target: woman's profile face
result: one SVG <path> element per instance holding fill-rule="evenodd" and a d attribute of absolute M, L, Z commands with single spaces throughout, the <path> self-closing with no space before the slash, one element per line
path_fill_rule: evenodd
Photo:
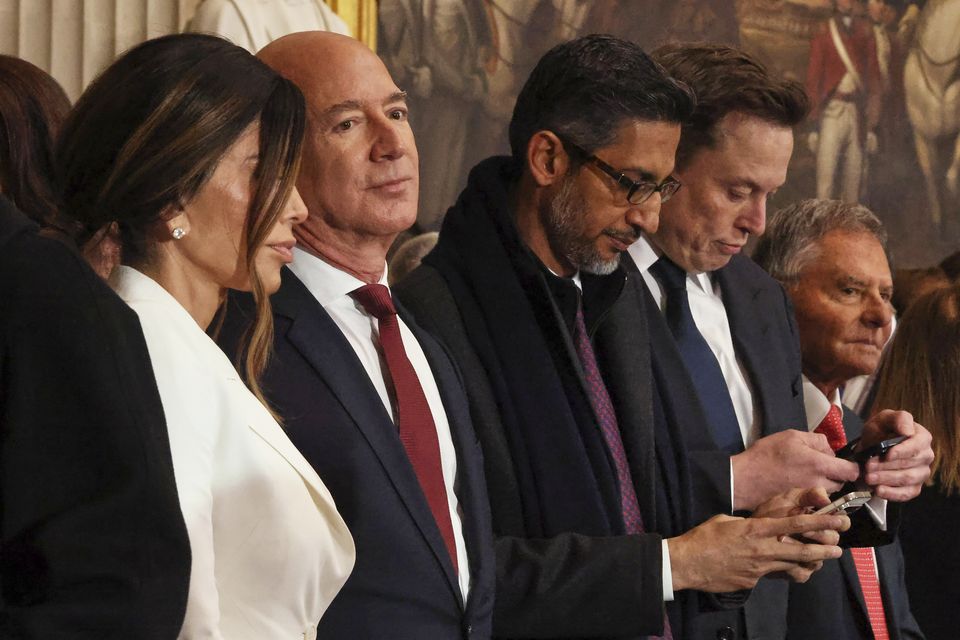
<path fill-rule="evenodd" d="M 246 258 L 243 237 L 251 201 L 256 189 L 254 177 L 257 168 L 259 148 L 259 124 L 255 123 L 248 128 L 224 154 L 211 177 L 191 199 L 183 205 L 183 213 L 188 224 L 187 233 L 178 243 L 181 255 L 192 263 L 192 267 L 219 287 L 250 291 L 251 279 L 246 267 Z M 307 212 L 299 193 L 294 189 L 264 244 L 257 249 L 256 266 L 266 292 L 273 293 L 280 286 L 280 268 L 292 260 L 292 249 L 294 245 L 293 226 L 306 219 Z"/>

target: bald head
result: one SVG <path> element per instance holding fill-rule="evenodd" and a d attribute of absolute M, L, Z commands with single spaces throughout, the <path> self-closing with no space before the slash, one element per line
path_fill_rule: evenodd
<path fill-rule="evenodd" d="M 351 67 L 350 63 L 358 57 L 370 64 L 383 66 L 378 57 L 365 45 L 356 39 L 335 33 L 320 31 L 310 31 L 290 34 L 272 42 L 258 52 L 257 57 L 279 73 L 299 86 L 308 98 L 310 93 L 323 89 L 323 84 L 333 76 L 348 75 Z"/>
<path fill-rule="evenodd" d="M 297 185 L 311 215 L 300 227 L 298 237 L 307 249 L 365 280 L 383 271 L 387 249 L 398 234 L 415 223 L 418 195 L 418 155 L 408 120 L 405 94 L 396 86 L 382 61 L 367 47 L 355 39 L 327 32 L 300 32 L 280 38 L 259 51 L 258 57 L 301 89 L 307 102 L 308 120 L 301 170 Z"/>

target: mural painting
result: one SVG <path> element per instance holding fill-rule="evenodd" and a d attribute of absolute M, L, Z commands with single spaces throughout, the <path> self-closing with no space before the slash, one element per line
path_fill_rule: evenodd
<path fill-rule="evenodd" d="M 436 230 L 464 184 L 470 167 L 487 155 L 508 152 L 506 130 L 518 90 L 540 56 L 554 44 L 585 33 L 606 32 L 637 41 L 648 51 L 665 42 L 712 41 L 738 45 L 753 54 L 774 71 L 804 84 L 812 105 L 810 120 L 797 129 L 788 181 L 767 205 L 772 209 L 804 197 L 829 197 L 860 201 L 875 211 L 889 228 L 891 255 L 897 267 L 928 266 L 960 246 L 960 0 L 643 0 L 379 0 L 378 50 L 400 86 L 410 92 L 411 118 L 421 157 L 421 212 L 417 223 L 420 231 Z"/>

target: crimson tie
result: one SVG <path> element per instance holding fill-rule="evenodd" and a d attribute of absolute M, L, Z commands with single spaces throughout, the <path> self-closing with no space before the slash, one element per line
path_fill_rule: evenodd
<path fill-rule="evenodd" d="M 874 640 L 889 640 L 888 628 L 881 593 L 874 551 L 870 546 L 865 548 L 851 548 L 850 551 L 854 561 L 867 609 L 868 616 Z M 831 405 L 829 412 L 819 425 L 815 431 L 826 436 L 829 444 L 835 451 L 846 444 L 846 436 L 842 422 L 842 411 L 835 405 Z"/>
<path fill-rule="evenodd" d="M 437 431 L 430 408 L 417 375 L 405 351 L 401 336 L 398 316 L 388 288 L 380 284 L 368 284 L 357 289 L 350 294 L 369 314 L 378 320 L 380 342 L 389 373 L 386 382 L 393 385 L 399 436 L 414 470 L 453 563 L 454 569 L 458 571 L 457 554 L 446 490 L 443 477 Z"/>
<path fill-rule="evenodd" d="M 644 533 L 643 522 L 614 408 L 599 368 L 593 348 L 586 330 L 582 306 L 578 305 L 575 321 L 574 336 L 575 347 L 583 368 L 588 395 L 609 452 L 614 463 L 619 489 L 622 515 L 626 534 Z M 672 634 L 668 619 L 665 614 L 663 640 L 672 640 Z"/>

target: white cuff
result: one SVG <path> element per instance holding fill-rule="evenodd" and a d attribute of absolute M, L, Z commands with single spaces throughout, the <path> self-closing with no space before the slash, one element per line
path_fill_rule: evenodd
<path fill-rule="evenodd" d="M 734 488 L 734 476 L 733 469 L 732 456 L 729 461 L 730 469 L 730 493 L 731 515 L 735 509 L 734 506 L 734 495 L 735 497 Z"/>
<path fill-rule="evenodd" d="M 674 596 L 670 558 L 668 542 L 665 537 L 662 541 L 662 571 L 663 593 L 663 601 L 668 602 L 674 600 Z"/>

